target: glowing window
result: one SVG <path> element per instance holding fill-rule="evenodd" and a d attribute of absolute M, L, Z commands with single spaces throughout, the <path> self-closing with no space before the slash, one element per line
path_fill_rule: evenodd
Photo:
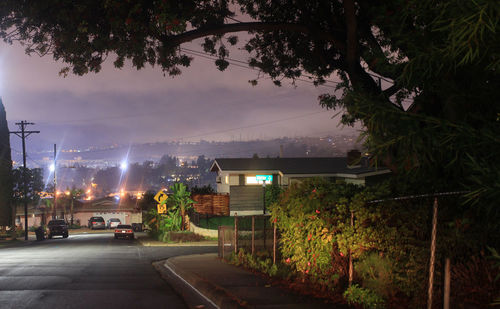
<path fill-rule="evenodd" d="M 249 185 L 256 185 L 263 184 L 265 180 L 266 185 L 267 184 L 271 184 L 272 181 L 267 181 L 264 179 L 260 178 L 260 179 L 255 176 L 247 176 L 246 179 L 246 184 Z"/>

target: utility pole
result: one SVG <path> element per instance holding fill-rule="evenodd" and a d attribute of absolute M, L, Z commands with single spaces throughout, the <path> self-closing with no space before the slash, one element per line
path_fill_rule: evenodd
<path fill-rule="evenodd" d="M 40 131 L 26 131 L 26 126 L 35 124 L 26 121 L 22 121 L 19 123 L 15 123 L 20 127 L 20 131 L 13 131 L 9 133 L 16 135 L 22 139 L 23 157 L 23 179 L 24 187 L 23 189 L 24 205 L 25 225 L 24 223 L 25 231 L 25 240 L 28 240 L 28 215 L 27 196 L 28 186 L 27 182 L 26 163 L 26 150 L 25 139 L 30 135 L 34 133 L 40 133 Z"/>
<path fill-rule="evenodd" d="M 57 187 L 56 168 L 57 168 L 56 161 L 56 144 L 54 144 L 54 172 L 53 170 L 54 175 L 53 180 L 54 188 L 53 207 L 53 218 L 51 219 L 56 219 L 57 213 L 57 209 L 56 211 L 57 205 L 57 192 L 56 185 Z"/>

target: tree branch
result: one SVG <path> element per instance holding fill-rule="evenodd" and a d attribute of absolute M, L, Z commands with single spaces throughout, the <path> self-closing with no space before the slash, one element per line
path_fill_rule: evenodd
<path fill-rule="evenodd" d="M 401 88 L 401 87 L 396 84 L 394 84 L 388 88 L 382 92 L 388 98 L 397 93 Z"/>
<path fill-rule="evenodd" d="M 343 41 L 337 38 L 331 33 L 322 32 L 305 25 L 289 23 L 256 22 L 255 22 L 244 22 L 240 23 L 227 24 L 204 27 L 188 31 L 181 34 L 171 36 L 165 35 L 160 37 L 161 41 L 167 45 L 176 46 L 193 40 L 211 35 L 220 35 L 233 32 L 254 31 L 262 31 L 267 32 L 279 30 L 303 33 L 309 35 L 313 38 L 331 42 L 336 45 L 339 50 L 344 51 L 346 47 Z"/>
<path fill-rule="evenodd" d="M 347 39 L 346 50 L 346 57 L 348 73 L 352 82 L 354 87 L 358 87 L 357 83 L 362 81 L 358 80 L 362 77 L 357 75 L 356 73 L 357 69 L 357 64 L 359 64 L 358 44 L 357 35 L 357 28 L 356 11 L 355 6 L 353 0 L 344 0 L 343 3 L 346 28 Z"/>

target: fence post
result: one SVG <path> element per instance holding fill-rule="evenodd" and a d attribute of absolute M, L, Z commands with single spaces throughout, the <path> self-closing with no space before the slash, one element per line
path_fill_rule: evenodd
<path fill-rule="evenodd" d="M 444 294 L 443 309 L 449 309 L 450 289 L 450 258 L 446 258 L 445 260 L 444 285 Z"/>
<path fill-rule="evenodd" d="M 353 262 L 351 249 L 349 249 L 349 263 L 348 276 L 349 276 L 348 280 L 349 288 L 352 284 L 353 280 Z M 351 227 L 354 227 L 354 213 L 355 212 L 351 211 L 351 219 L 350 223 Z"/>
<path fill-rule="evenodd" d="M 429 271 L 428 294 L 427 308 L 430 309 L 432 308 L 433 294 L 434 270 L 435 264 L 436 237 L 437 233 L 437 223 L 438 205 L 437 196 L 434 200 L 433 211 L 432 225 L 431 244 L 430 262 Z"/>
<path fill-rule="evenodd" d="M 235 254 L 237 254 L 238 240 L 238 218 L 236 214 L 235 215 L 234 220 L 235 218 L 234 225 L 234 250 Z"/>
<path fill-rule="evenodd" d="M 264 226 L 263 229 L 263 244 L 264 250 L 268 251 L 267 250 L 266 241 L 266 220 L 264 215 L 263 226 Z"/>
<path fill-rule="evenodd" d="M 252 216 L 252 231 L 251 248 L 251 252 L 252 256 L 254 255 L 255 251 L 255 216 Z"/>
<path fill-rule="evenodd" d="M 221 231 L 222 229 L 222 255 L 222 259 L 224 259 L 225 253 L 225 227 L 224 229 L 221 225 L 219 228 Z"/>
<path fill-rule="evenodd" d="M 277 222 L 274 222 L 273 233 L 273 264 L 276 264 L 276 246 L 277 238 L 276 240 L 277 232 Z"/>

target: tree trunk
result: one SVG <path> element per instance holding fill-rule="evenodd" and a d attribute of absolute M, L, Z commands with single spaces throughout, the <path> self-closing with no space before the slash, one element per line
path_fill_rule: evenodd
<path fill-rule="evenodd" d="M 71 214 L 70 223 L 71 227 L 73 225 L 74 215 L 74 209 L 73 198 L 71 200 L 70 212 Z"/>
<path fill-rule="evenodd" d="M 184 207 L 181 206 L 181 231 L 184 231 L 185 219 L 185 211 Z"/>

